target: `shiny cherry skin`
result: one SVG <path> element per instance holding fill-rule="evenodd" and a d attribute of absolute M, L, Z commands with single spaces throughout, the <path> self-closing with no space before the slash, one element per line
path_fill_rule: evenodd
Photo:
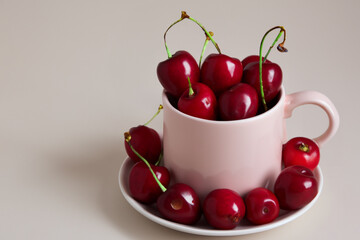
<path fill-rule="evenodd" d="M 276 180 L 274 187 L 274 192 L 279 202 L 281 209 L 290 210 L 294 210 L 302 208 L 314 199 L 318 192 L 318 183 L 316 178 L 311 170 L 305 167 L 301 166 L 291 166 L 284 169 L 279 175 Z"/>
<path fill-rule="evenodd" d="M 262 65 L 262 77 L 264 93 L 265 99 L 267 103 L 274 99 L 281 90 L 282 80 L 282 70 L 278 64 L 266 61 Z M 256 89 L 260 98 L 261 98 L 260 84 L 259 75 L 259 62 L 253 62 L 248 64 L 244 70 L 242 81 L 251 85 Z"/>
<path fill-rule="evenodd" d="M 150 163 L 155 164 L 158 160 L 162 150 L 162 146 L 160 137 L 158 133 L 153 129 L 143 125 L 139 125 L 139 126 L 131 128 L 129 131 L 131 138 L 130 143 L 137 152 Z M 137 162 L 142 161 L 132 150 L 126 140 L 124 142 L 126 151 L 128 155 L 133 161 Z"/>
<path fill-rule="evenodd" d="M 215 120 L 216 118 L 217 100 L 215 95 L 211 89 L 206 85 L 202 83 L 196 83 L 192 85 L 193 93 L 192 95 L 189 95 L 189 88 L 183 93 L 178 102 L 178 110 L 189 115 L 200 118 L 210 120 Z"/>
<path fill-rule="evenodd" d="M 243 69 L 245 69 L 248 64 L 254 62 L 258 62 L 259 60 L 259 55 L 252 55 L 248 56 L 242 60 Z M 270 62 L 272 62 L 268 60 L 268 59 L 264 62 Z M 264 60 L 264 57 L 261 58 Z"/>
<path fill-rule="evenodd" d="M 265 188 L 259 187 L 261 188 L 256 188 L 252 190 L 247 194 L 245 199 L 246 213 L 246 217 L 251 223 L 259 225 L 272 222 L 274 220 L 278 217 L 280 210 L 279 203 L 274 193 L 269 190 Z"/>
<path fill-rule="evenodd" d="M 128 181 L 130 194 L 134 199 L 140 202 L 149 204 L 155 202 L 159 196 L 163 193 L 157 182 L 156 182 L 147 165 L 143 162 L 138 162 L 134 164 L 129 173 L 129 177 Z M 150 164 L 152 169 L 159 180 L 164 186 L 165 188 L 169 185 L 170 179 L 170 174 L 167 168 L 161 166 L 157 166 Z"/>
<path fill-rule="evenodd" d="M 234 191 L 229 189 L 216 189 L 212 191 L 208 194 L 204 200 L 203 205 L 203 211 L 206 221 L 213 227 L 217 229 L 227 230 L 235 228 L 243 218 L 245 215 L 245 207 L 244 202 L 240 195 Z"/>
<path fill-rule="evenodd" d="M 320 159 L 320 151 L 317 143 L 312 140 L 308 138 L 302 137 L 297 137 L 290 139 L 287 143 L 283 145 L 282 156 L 282 160 L 285 167 L 296 165 L 300 165 L 308 168 L 311 170 L 315 169 L 319 163 Z"/>
<path fill-rule="evenodd" d="M 163 217 L 167 219 L 175 222 L 189 225 L 194 224 L 200 219 L 201 213 L 200 201 L 198 196 L 194 190 L 189 186 L 185 184 L 181 183 L 176 183 L 164 192 L 157 200 L 157 207 L 160 213 Z"/>
<path fill-rule="evenodd" d="M 252 117 L 256 115 L 258 110 L 259 100 L 258 95 L 256 91 L 253 87 L 248 84 L 244 83 L 239 83 L 237 84 L 221 94 L 218 100 L 220 116 L 222 120 L 238 120 Z"/>
<path fill-rule="evenodd" d="M 223 54 L 211 54 L 207 56 L 202 65 L 200 70 L 201 82 L 207 85 L 213 90 L 216 95 L 218 95 L 232 86 L 240 82 L 242 77 L 243 69 L 240 59 L 233 58 Z"/>
<path fill-rule="evenodd" d="M 200 76 L 200 70 L 198 64 L 191 54 L 185 51 L 178 51 L 170 58 L 164 61 L 159 63 L 157 67 L 157 75 L 159 80 L 161 84 L 167 92 L 177 98 L 179 98 L 185 90 L 189 87 L 188 82 L 188 76 L 190 79 L 191 83 L 199 82 Z"/>

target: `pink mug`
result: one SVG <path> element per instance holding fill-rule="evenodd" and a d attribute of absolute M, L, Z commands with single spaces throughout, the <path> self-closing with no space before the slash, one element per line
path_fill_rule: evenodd
<path fill-rule="evenodd" d="M 283 86 L 278 103 L 272 108 L 263 114 L 247 119 L 231 121 L 216 121 L 206 120 L 190 116 L 181 112 L 172 106 L 164 91 L 162 97 L 164 109 L 163 134 L 164 164 L 171 172 L 173 181 L 185 183 L 193 187 L 202 200 L 210 191 L 219 188 L 228 188 L 236 191 L 243 196 L 251 190 L 257 187 L 265 187 L 272 189 L 275 181 L 281 170 L 281 160 L 282 146 L 286 139 L 286 128 L 285 119 L 290 117 L 294 108 L 304 104 L 314 104 L 319 106 L 326 112 L 329 119 L 329 125 L 326 131 L 320 136 L 314 139 L 320 147 L 335 135 L 339 125 L 339 116 L 336 109 L 331 101 L 321 93 L 313 91 L 304 91 L 286 95 Z"/>

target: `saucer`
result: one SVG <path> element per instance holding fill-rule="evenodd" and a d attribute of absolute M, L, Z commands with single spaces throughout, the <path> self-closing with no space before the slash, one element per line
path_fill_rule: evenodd
<path fill-rule="evenodd" d="M 119 185 L 122 193 L 125 198 L 132 207 L 141 214 L 154 222 L 171 229 L 196 235 L 211 236 L 232 236 L 245 235 L 264 231 L 279 227 L 296 219 L 310 209 L 318 199 L 323 187 L 323 176 L 319 166 L 314 170 L 314 174 L 318 182 L 318 193 L 312 201 L 304 207 L 295 211 L 280 211 L 279 217 L 270 223 L 262 225 L 253 225 L 245 220 L 242 220 L 238 226 L 231 230 L 217 230 L 208 225 L 203 216 L 197 224 L 191 226 L 172 222 L 161 217 L 156 208 L 155 204 L 151 205 L 146 205 L 138 202 L 131 197 L 128 187 L 128 175 L 134 163 L 131 159 L 127 158 L 123 163 L 120 169 L 118 177 Z"/>

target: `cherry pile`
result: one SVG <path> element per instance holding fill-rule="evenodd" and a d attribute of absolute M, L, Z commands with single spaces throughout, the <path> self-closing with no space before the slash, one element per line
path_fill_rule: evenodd
<path fill-rule="evenodd" d="M 274 221 L 279 215 L 280 209 L 289 210 L 294 210 L 302 208 L 314 199 L 318 191 L 318 184 L 313 172 L 319 163 L 320 155 L 318 146 L 313 140 L 302 137 L 293 138 L 283 145 L 282 160 L 284 168 L 276 179 L 273 190 L 261 187 L 253 189 L 244 196 L 240 196 L 235 190 L 223 188 L 213 190 L 201 201 L 192 187 L 183 183 L 173 183 L 168 169 L 161 165 L 162 153 L 162 144 L 159 134 L 153 129 L 147 126 L 151 121 L 162 109 L 161 105 L 152 119 L 145 124 L 134 127 L 124 134 L 126 151 L 133 164 L 129 172 L 128 183 L 130 195 L 136 200 L 144 204 L 154 204 L 161 215 L 166 219 L 179 223 L 191 225 L 197 223 L 202 215 L 210 226 L 217 229 L 233 229 L 244 219 L 253 224 L 264 224 Z M 282 83 L 282 72 L 280 66 L 268 60 L 268 54 L 284 32 L 284 41 L 277 46 L 279 51 L 283 52 L 287 51 L 284 46 L 285 38 L 285 29 L 281 27 L 275 27 L 266 32 L 261 42 L 259 55 L 251 55 L 241 60 L 222 54 L 218 45 L 213 38 L 213 33 L 206 30 L 199 22 L 182 12 L 181 18 L 170 26 L 164 34 L 165 45 L 168 55 L 168 59 L 160 63 L 157 68 L 158 78 L 171 102 L 181 111 L 192 116 L 205 119 L 222 121 L 249 118 L 268 110 L 271 106 L 275 105 Z M 179 51 L 172 55 L 169 50 L 166 43 L 166 34 L 171 27 L 184 19 L 188 19 L 200 26 L 207 36 L 200 59 L 199 64 L 187 51 Z M 281 30 L 264 57 L 262 55 L 262 48 L 265 37 L 276 28 Z M 219 53 L 207 56 L 201 65 L 201 62 L 206 46 L 211 41 Z"/>
<path fill-rule="evenodd" d="M 276 98 L 281 90 L 282 80 L 282 71 L 279 65 L 267 59 L 271 50 L 280 37 L 284 34 L 284 41 L 278 45 L 277 49 L 282 52 L 287 52 L 286 48 L 284 47 L 286 32 L 282 26 L 277 26 L 266 32 L 261 42 L 260 47 L 259 55 L 252 55 L 245 58 L 241 61 L 237 58 L 231 57 L 222 53 L 217 43 L 214 41 L 212 32 L 208 32 L 199 22 L 192 18 L 184 12 L 182 12 L 181 18 L 170 26 L 166 31 L 164 35 L 165 45 L 168 55 L 168 59 L 158 64 L 157 69 L 157 74 L 159 81 L 163 87 L 169 98 L 175 107 L 182 112 L 195 117 L 211 120 L 238 120 L 252 117 L 261 113 L 276 104 Z M 177 51 L 173 56 L 167 46 L 166 39 L 166 35 L 169 29 L 176 24 L 185 19 L 189 19 L 199 25 L 206 35 L 206 39 L 200 59 L 198 64 L 193 56 L 186 51 Z M 280 32 L 264 57 L 262 57 L 262 49 L 265 38 L 272 31 L 280 28 Z M 201 63 L 208 41 L 212 41 L 218 52 L 208 55 L 202 64 Z"/>

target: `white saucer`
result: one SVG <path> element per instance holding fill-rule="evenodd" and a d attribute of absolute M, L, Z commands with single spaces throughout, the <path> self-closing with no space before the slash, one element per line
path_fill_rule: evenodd
<path fill-rule="evenodd" d="M 280 215 L 277 219 L 270 223 L 262 225 L 253 225 L 243 220 L 235 229 L 229 230 L 217 230 L 208 225 L 203 218 L 195 225 L 191 226 L 175 223 L 162 218 L 156 209 L 155 205 L 147 205 L 139 203 L 130 196 L 127 182 L 128 180 L 128 173 L 133 165 L 133 161 L 127 157 L 123 163 L 120 169 L 118 178 L 121 191 L 125 198 L 132 207 L 147 218 L 161 225 L 175 230 L 192 234 L 208 236 L 234 236 L 251 234 L 268 230 L 281 226 L 296 219 L 310 209 L 318 199 L 323 187 L 323 176 L 320 167 L 318 167 L 313 171 L 318 181 L 318 194 L 308 205 L 296 211 L 280 211 Z"/>

